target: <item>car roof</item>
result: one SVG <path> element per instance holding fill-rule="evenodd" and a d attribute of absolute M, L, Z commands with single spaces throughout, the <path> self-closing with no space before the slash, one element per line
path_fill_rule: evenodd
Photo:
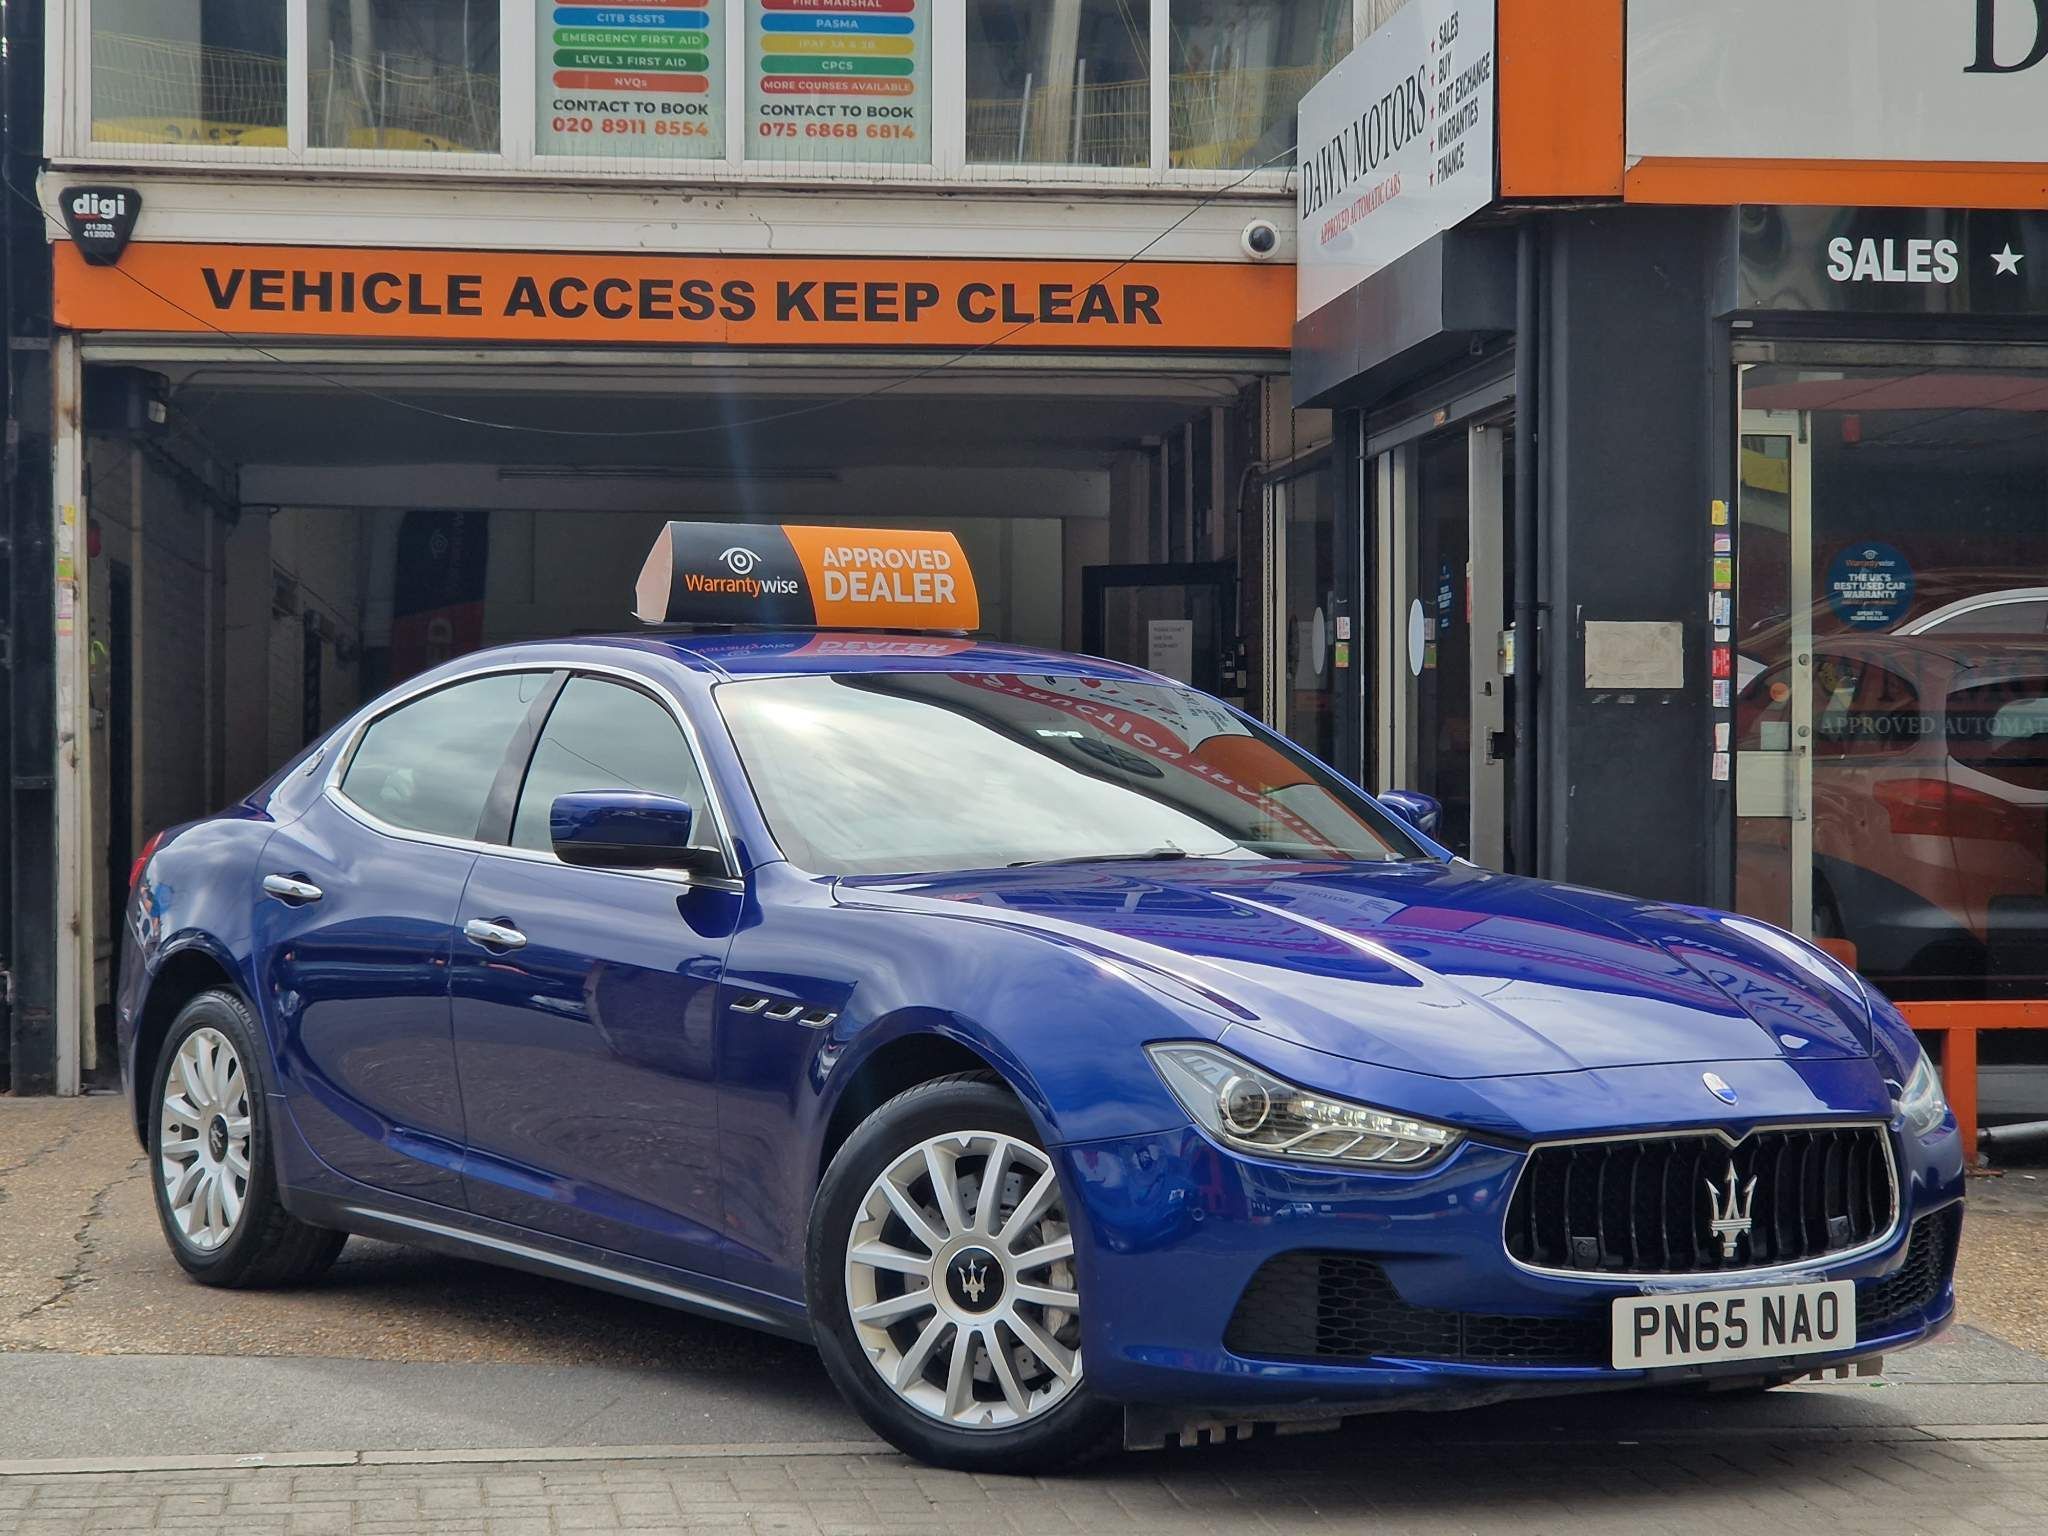
<path fill-rule="evenodd" d="M 2048 598 L 2048 586 L 2033 586 L 1974 593 L 1945 604 L 1913 620 L 1898 632 L 1904 635 L 1917 636 L 1937 631 L 1951 619 L 1991 608 L 2034 604 Z"/>
<path fill-rule="evenodd" d="M 653 628 L 639 632 L 566 638 L 560 644 L 657 655 L 689 669 L 725 678 L 862 673 L 936 672 L 1057 676 L 1174 685 L 1172 680 L 1143 669 L 1104 659 L 947 634 L 845 631 L 729 632 Z"/>

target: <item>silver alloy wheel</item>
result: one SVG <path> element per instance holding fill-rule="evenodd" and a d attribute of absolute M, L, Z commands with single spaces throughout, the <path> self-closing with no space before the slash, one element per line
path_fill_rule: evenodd
<path fill-rule="evenodd" d="M 908 1150 L 875 1180 L 861 1202 L 847 1248 L 844 1289 L 856 1334 L 875 1371 L 902 1400 L 932 1418 L 963 1428 L 1004 1428 L 1038 1418 L 1066 1398 L 1082 1378 L 1074 1247 L 1055 1170 L 1043 1150 L 1006 1134 L 967 1130 L 936 1137 Z"/>
<path fill-rule="evenodd" d="M 196 1250 L 212 1252 L 230 1240 L 241 1218 L 250 1176 L 250 1116 L 247 1075 L 232 1043 L 216 1029 L 201 1027 L 183 1040 L 167 1077 L 159 1110 L 159 1167 L 168 1210 L 182 1240 Z"/>

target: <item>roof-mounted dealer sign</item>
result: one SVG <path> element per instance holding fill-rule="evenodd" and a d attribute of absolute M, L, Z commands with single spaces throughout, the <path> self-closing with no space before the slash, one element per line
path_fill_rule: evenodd
<path fill-rule="evenodd" d="M 1413 0 L 1363 41 L 1303 98 L 1299 113 L 1297 318 L 1312 314 L 1441 231 L 1454 226 L 1492 201 L 1495 187 L 1495 0 Z"/>
<path fill-rule="evenodd" d="M 691 522 L 668 523 L 652 548 L 636 584 L 635 615 L 644 622 L 952 631 L 972 631 L 981 621 L 973 574 L 955 535 L 945 532 Z"/>

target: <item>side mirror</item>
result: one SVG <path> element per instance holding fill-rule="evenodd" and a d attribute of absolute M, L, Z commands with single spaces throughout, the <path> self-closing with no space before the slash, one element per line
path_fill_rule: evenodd
<path fill-rule="evenodd" d="M 725 874 L 723 857 L 714 850 L 689 846 L 695 812 L 688 803 L 668 796 L 624 789 L 572 793 L 556 797 L 549 812 L 552 849 L 564 863 L 583 867 L 621 869 L 675 869 L 698 875 Z"/>
<path fill-rule="evenodd" d="M 1387 790 L 1375 797 L 1382 806 L 1422 834 L 1434 838 L 1441 824 L 1443 809 L 1441 802 L 1434 796 L 1412 790 Z"/>

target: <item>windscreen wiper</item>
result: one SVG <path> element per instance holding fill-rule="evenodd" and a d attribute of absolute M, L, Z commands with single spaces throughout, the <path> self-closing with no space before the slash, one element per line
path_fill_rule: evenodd
<path fill-rule="evenodd" d="M 1142 862 L 1186 859 L 1192 856 L 1187 850 L 1174 847 L 1163 847 L 1147 851 L 1122 853 L 1087 854 L 1054 858 L 1014 861 L 1007 867 L 1016 868 L 1118 862 Z"/>

